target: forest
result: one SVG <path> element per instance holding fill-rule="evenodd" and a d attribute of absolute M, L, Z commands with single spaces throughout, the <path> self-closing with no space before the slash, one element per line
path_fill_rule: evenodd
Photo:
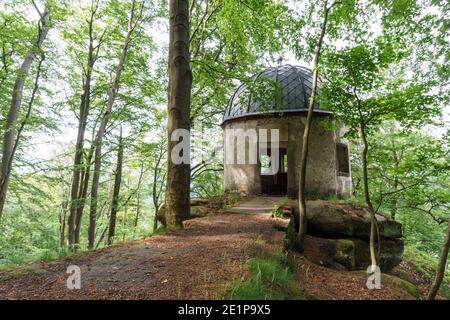
<path fill-rule="evenodd" d="M 315 101 L 333 112 L 333 117 L 347 126 L 352 178 L 352 195 L 345 199 L 330 195 L 328 201 L 346 203 L 367 208 L 371 215 L 370 249 L 372 265 L 376 264 L 376 213 L 403 225 L 404 256 L 426 280 L 423 299 L 450 298 L 450 276 L 448 254 L 450 246 L 449 108 L 450 94 L 450 3 L 444 0 L 30 0 L 0 0 L 0 128 L 1 148 L 0 185 L 0 272 L 26 264 L 50 261 L 110 248 L 180 228 L 188 217 L 191 199 L 208 199 L 212 202 L 239 196 L 224 194 L 223 132 L 220 124 L 230 97 L 239 83 L 251 84 L 251 76 L 264 68 L 282 63 L 300 64 L 311 68 L 314 78 L 307 118 L 312 117 Z M 302 148 L 299 202 L 300 227 L 298 238 L 301 252 L 306 231 L 306 200 L 314 196 L 304 193 L 308 148 Z M 189 164 L 176 164 L 170 156 L 180 139 L 173 140 L 173 131 L 188 129 Z M 253 95 L 272 100 L 276 91 L 254 88 Z M 302 142 L 307 146 L 309 130 L 305 129 Z M 316 88 L 318 78 L 322 79 L 322 88 Z"/>

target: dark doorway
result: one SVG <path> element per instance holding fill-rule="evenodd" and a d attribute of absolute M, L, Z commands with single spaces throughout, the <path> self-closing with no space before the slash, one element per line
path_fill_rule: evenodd
<path fill-rule="evenodd" d="M 272 149 L 268 149 L 266 155 L 260 155 L 260 166 L 261 184 L 262 194 L 273 195 L 287 195 L 287 152 L 286 148 L 279 148 L 278 157 L 278 166 L 277 170 L 275 170 L 277 166 L 273 164 L 274 157 L 277 156 L 276 152 L 272 152 Z"/>
<path fill-rule="evenodd" d="M 338 143 L 336 146 L 337 153 L 338 173 L 339 176 L 350 176 L 350 167 L 349 154 L 348 147 L 346 144 Z"/>

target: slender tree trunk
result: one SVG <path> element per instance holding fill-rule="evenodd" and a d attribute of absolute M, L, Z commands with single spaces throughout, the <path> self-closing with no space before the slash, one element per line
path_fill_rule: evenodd
<path fill-rule="evenodd" d="M 64 248 L 65 244 L 65 234 L 66 218 L 68 206 L 68 201 L 66 200 L 64 200 L 61 205 L 61 210 L 59 219 L 60 223 L 60 235 L 59 244 L 60 248 Z"/>
<path fill-rule="evenodd" d="M 27 111 L 25 117 L 22 122 L 17 132 L 17 134 L 13 147 L 12 153 L 10 159 L 9 157 L 9 162 L 8 166 L 9 170 L 9 174 L 10 174 L 12 166 L 13 158 L 17 149 L 24 129 L 29 120 L 34 102 L 38 89 L 39 85 L 39 81 L 42 69 L 42 65 L 46 57 L 42 54 L 41 58 L 38 64 L 37 71 L 32 92 L 31 97 L 29 101 Z"/>
<path fill-rule="evenodd" d="M 71 200 L 69 217 L 68 222 L 68 236 L 69 246 L 74 250 L 73 246 L 76 244 L 75 239 L 76 230 L 75 229 L 79 204 L 79 197 L 81 184 L 82 164 L 84 141 L 88 115 L 89 110 L 92 73 L 88 71 L 85 81 L 86 81 L 84 91 L 81 100 L 79 121 L 76 145 L 75 148 L 75 153 L 73 165 L 73 171 L 71 191 Z"/>
<path fill-rule="evenodd" d="M 92 145 L 86 158 L 84 166 L 85 167 L 82 173 L 82 178 L 80 181 L 80 188 L 78 198 L 78 204 L 76 213 L 75 226 L 75 243 L 77 246 L 80 242 L 80 235 L 81 229 L 82 217 L 84 210 L 89 182 L 90 178 L 91 163 L 94 149 Z"/>
<path fill-rule="evenodd" d="M 391 203 L 391 208 L 390 215 L 391 219 L 395 221 L 396 220 L 397 208 L 397 198 L 394 196 L 392 200 L 390 201 Z M 393 188 L 394 186 L 394 191 L 397 191 L 398 187 L 398 177 L 395 177 L 394 179 L 394 183 Z"/>
<path fill-rule="evenodd" d="M 441 285 L 444 275 L 446 269 L 448 256 L 450 247 L 450 220 L 449 218 L 448 224 L 447 235 L 444 243 L 441 249 L 441 251 L 439 263 L 437 272 L 431 288 L 427 296 L 427 300 L 433 300 L 435 299 Z"/>
<path fill-rule="evenodd" d="M 117 163 L 113 195 L 110 217 L 107 245 L 111 245 L 113 243 L 115 234 L 115 228 L 118 208 L 120 191 L 122 176 L 123 152 L 122 129 L 121 129 L 119 141 L 119 146 L 118 150 Z"/>
<path fill-rule="evenodd" d="M 300 162 L 299 201 L 299 221 L 298 244 L 299 251 L 304 251 L 304 241 L 306 234 L 307 227 L 306 210 L 306 194 L 305 190 L 306 184 L 306 174 L 308 153 L 310 132 L 311 129 L 318 81 L 318 68 L 324 36 L 325 36 L 330 8 L 327 7 L 328 1 L 324 1 L 324 16 L 320 36 L 317 44 L 315 50 L 313 64 L 313 72 L 311 94 L 309 102 L 308 112 L 303 136 L 301 154 Z"/>
<path fill-rule="evenodd" d="M 108 91 L 108 100 L 106 110 L 103 115 L 101 123 L 95 139 L 94 171 L 91 192 L 91 199 L 90 212 L 88 236 L 88 248 L 92 249 L 94 245 L 97 214 L 97 203 L 102 161 L 102 148 L 103 140 L 112 110 L 119 88 L 121 75 L 125 62 L 132 34 L 136 26 L 134 22 L 136 3 L 137 2 L 133 1 L 128 26 L 128 31 L 125 37 L 123 46 L 117 66 L 114 80 Z"/>
<path fill-rule="evenodd" d="M 98 195 L 98 191 L 100 175 L 101 161 L 101 151 L 97 151 L 99 147 L 96 147 L 95 155 L 94 160 L 94 166 L 93 179 L 91 189 L 91 198 L 89 218 L 88 237 L 88 249 L 92 249 L 94 247 L 96 226 L 97 217 Z"/>
<path fill-rule="evenodd" d="M 106 233 L 108 229 L 108 227 L 105 227 L 100 235 L 99 241 L 98 239 L 96 246 L 95 244 L 94 250 L 97 250 L 103 240 Z"/>
<path fill-rule="evenodd" d="M 128 206 L 126 203 L 124 210 L 124 213 L 122 223 L 122 242 L 125 242 L 126 234 L 125 229 L 127 220 Z"/>
<path fill-rule="evenodd" d="M 371 261 L 372 271 L 375 271 L 375 266 L 377 266 L 377 259 L 375 249 L 375 241 L 376 231 L 377 225 L 374 208 L 370 196 L 369 184 L 368 175 L 368 164 L 367 160 L 368 150 L 368 144 L 367 137 L 365 129 L 365 125 L 362 121 L 360 124 L 361 137 L 363 142 L 362 161 L 363 181 L 364 191 L 364 195 L 367 206 L 370 213 L 371 224 L 370 231 L 370 239 L 369 244 Z M 380 242 L 378 245 L 381 246 Z"/>
<path fill-rule="evenodd" d="M 160 152 L 158 158 L 154 167 L 153 178 L 152 195 L 153 203 L 155 210 L 153 225 L 153 233 L 157 230 L 158 226 L 158 217 L 160 206 L 160 201 L 159 203 L 161 192 L 161 191 L 163 187 L 158 188 L 158 183 L 161 163 L 164 155 L 164 149 L 162 148 L 161 147 Z"/>
<path fill-rule="evenodd" d="M 175 164 L 172 160 L 172 151 L 179 142 L 171 141 L 173 132 L 178 129 L 182 129 L 190 131 L 190 103 L 191 97 L 192 75 L 190 68 L 189 33 L 189 6 L 187 0 L 169 0 L 170 31 L 169 54 L 168 130 L 168 160 L 167 183 L 165 211 L 167 225 L 174 227 L 182 227 L 182 221 L 190 216 L 190 163 L 184 164 Z"/>
<path fill-rule="evenodd" d="M 138 225 L 139 218 L 141 213 L 140 210 L 141 210 L 140 191 L 141 185 L 144 172 L 144 165 L 145 164 L 141 163 L 140 173 L 138 181 L 137 190 L 137 196 L 136 213 L 133 226 L 134 226 L 133 233 L 134 236 Z"/>
<path fill-rule="evenodd" d="M 140 195 L 138 192 L 137 196 L 136 211 L 136 213 L 133 225 L 134 227 L 134 229 L 136 229 L 138 224 L 139 218 L 141 213 L 140 212 Z"/>
<path fill-rule="evenodd" d="M 80 203 L 79 199 L 80 191 L 82 187 L 81 179 L 81 175 L 83 171 L 82 164 L 84 141 L 90 107 L 91 95 L 91 85 L 93 69 L 95 64 L 100 44 L 99 43 L 96 50 L 94 43 L 93 26 L 96 9 L 92 8 L 90 19 L 88 23 L 89 33 L 89 46 L 88 53 L 87 70 L 85 75 L 83 93 L 81 97 L 78 129 L 73 166 L 70 211 L 68 221 L 68 240 L 70 249 L 75 251 L 77 243 L 76 234 L 77 217 L 79 210 Z M 97 54 L 94 53 L 97 50 Z"/>
<path fill-rule="evenodd" d="M 158 221 L 157 217 L 159 209 L 158 211 L 157 207 L 155 210 L 155 214 L 153 222 L 153 233 L 155 233 L 158 228 Z"/>
<path fill-rule="evenodd" d="M 6 200 L 14 154 L 15 151 L 19 142 L 18 137 L 16 140 L 17 132 L 16 127 L 22 104 L 23 90 L 32 65 L 35 59 L 40 52 L 43 43 L 47 36 L 50 29 L 50 25 L 49 21 L 50 17 L 50 13 L 46 8 L 39 21 L 39 30 L 37 39 L 34 45 L 26 55 L 18 71 L 13 90 L 11 102 L 6 121 L 4 131 L 2 150 L 2 157 L 0 167 L 0 218 L 1 218 Z"/>

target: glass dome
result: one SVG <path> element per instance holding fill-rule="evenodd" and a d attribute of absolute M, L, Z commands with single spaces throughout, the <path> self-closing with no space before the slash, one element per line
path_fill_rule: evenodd
<path fill-rule="evenodd" d="M 266 114 L 304 112 L 308 110 L 308 101 L 311 94 L 312 78 L 312 71 L 302 66 L 284 65 L 274 67 L 270 67 L 253 76 L 251 84 L 241 84 L 230 98 L 228 105 L 224 114 L 222 124 L 230 120 L 251 116 Z M 314 112 L 318 112 L 331 114 L 330 111 L 321 109 L 316 103 Z M 262 90 L 253 85 L 259 83 Z M 277 89 L 268 90 L 268 85 Z M 318 86 L 319 90 L 321 82 L 319 78 Z"/>

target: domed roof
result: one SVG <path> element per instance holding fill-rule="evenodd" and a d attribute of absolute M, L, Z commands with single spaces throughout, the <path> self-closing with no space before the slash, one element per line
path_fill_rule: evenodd
<path fill-rule="evenodd" d="M 312 71 L 302 66 L 284 65 L 274 67 L 270 67 L 253 76 L 250 86 L 259 82 L 263 86 L 263 90 L 255 89 L 249 89 L 249 85 L 244 83 L 240 85 L 230 99 L 228 105 L 224 114 L 222 124 L 230 120 L 244 117 L 265 114 L 296 112 L 304 112 L 308 110 L 308 102 L 311 94 L 312 80 Z M 264 87 L 272 86 L 272 91 L 265 100 L 271 100 L 266 103 L 261 103 L 264 99 L 264 93 L 268 94 Z M 331 111 L 320 109 L 316 103 L 314 112 L 318 112 L 331 114 Z M 261 98 L 255 98 L 255 90 Z M 319 78 L 318 85 L 319 90 L 321 82 Z M 270 85 L 270 83 L 277 84 L 279 85 Z M 278 88 L 273 90 L 276 86 Z"/>

